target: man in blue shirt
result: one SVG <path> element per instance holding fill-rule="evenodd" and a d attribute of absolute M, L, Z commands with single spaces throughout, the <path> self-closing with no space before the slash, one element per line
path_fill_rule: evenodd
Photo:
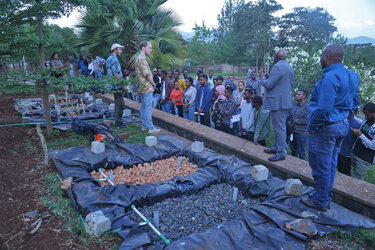
<path fill-rule="evenodd" d="M 198 114 L 196 115 L 200 115 L 200 118 L 201 124 L 205 125 L 209 127 L 210 127 L 210 115 L 211 101 L 213 94 L 211 88 L 207 85 L 207 81 L 208 79 L 207 75 L 201 75 L 199 78 L 200 85 L 197 91 L 196 97 L 195 100 L 195 104 L 196 110 Z"/>
<path fill-rule="evenodd" d="M 307 128 L 309 133 L 308 142 L 308 151 L 309 163 L 312 170 L 312 175 L 316 185 L 316 191 L 308 198 L 301 200 L 304 204 L 324 212 L 330 208 L 330 200 L 332 200 L 332 189 L 334 184 L 335 178 L 338 155 L 341 145 L 349 129 L 347 119 L 358 107 L 359 103 L 358 94 L 359 80 L 358 75 L 344 67 L 343 63 L 344 51 L 341 45 L 333 44 L 327 46 L 321 54 L 321 64 L 324 74 L 316 84 L 313 90 L 310 101 L 309 110 L 309 119 Z"/>
<path fill-rule="evenodd" d="M 107 75 L 110 77 L 114 77 L 120 81 L 121 79 L 122 81 L 123 76 L 120 64 L 117 57 L 121 55 L 123 47 L 124 46 L 122 46 L 118 44 L 113 44 L 111 47 L 111 54 L 106 61 L 106 63 Z M 115 107 L 114 115 L 115 125 L 118 127 L 122 128 L 126 128 L 126 125 L 121 121 L 122 117 L 123 109 L 125 108 L 124 99 L 124 90 L 123 86 L 119 85 L 114 85 L 116 86 L 111 86 L 112 90 L 117 92 L 114 93 Z"/>

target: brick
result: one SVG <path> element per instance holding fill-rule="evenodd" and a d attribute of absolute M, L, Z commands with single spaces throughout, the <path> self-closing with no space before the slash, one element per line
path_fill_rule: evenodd
<path fill-rule="evenodd" d="M 122 117 L 125 117 L 131 115 L 131 110 L 129 109 L 125 109 L 124 108 Z"/>
<path fill-rule="evenodd" d="M 99 141 L 93 141 L 91 145 L 91 152 L 98 154 L 101 153 L 105 152 L 105 144 Z"/>
<path fill-rule="evenodd" d="M 204 148 L 204 143 L 199 141 L 194 141 L 191 146 L 192 151 L 198 153 L 203 152 Z"/>
<path fill-rule="evenodd" d="M 147 136 L 145 139 L 145 144 L 150 147 L 158 145 L 157 144 L 157 138 L 154 136 Z"/>
<path fill-rule="evenodd" d="M 110 230 L 111 228 L 111 223 L 110 219 L 105 216 L 104 215 L 101 210 L 98 210 L 98 211 L 88 214 L 85 219 L 86 224 L 85 228 L 87 233 L 89 234 L 98 236 L 105 232 Z"/>
<path fill-rule="evenodd" d="M 285 185 L 285 190 L 286 194 L 296 196 L 301 196 L 303 191 L 303 186 L 302 182 L 298 179 L 287 179 Z"/>
<path fill-rule="evenodd" d="M 252 178 L 256 180 L 257 181 L 263 181 L 268 179 L 268 174 L 269 172 L 268 168 L 263 165 L 256 165 L 252 167 Z"/>

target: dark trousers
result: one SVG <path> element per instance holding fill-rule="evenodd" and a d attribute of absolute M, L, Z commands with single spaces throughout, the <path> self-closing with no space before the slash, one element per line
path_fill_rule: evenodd
<path fill-rule="evenodd" d="M 124 91 L 118 93 L 114 93 L 115 106 L 114 115 L 115 125 L 119 125 L 123 122 L 121 122 L 123 111 L 124 107 L 125 109 L 124 96 Z"/>
<path fill-rule="evenodd" d="M 201 124 L 206 126 L 210 127 L 210 113 L 208 112 L 206 113 L 202 113 L 205 114 L 200 116 L 200 120 Z M 197 117 L 196 118 L 197 120 Z"/>
<path fill-rule="evenodd" d="M 235 135 L 235 131 L 234 127 L 230 128 L 230 125 L 223 124 L 223 131 L 229 134 L 234 135 Z"/>
<path fill-rule="evenodd" d="M 340 155 L 338 155 L 338 159 L 337 168 L 340 173 L 347 174 L 345 175 L 351 176 L 351 157 L 347 157 Z"/>
<path fill-rule="evenodd" d="M 290 145 L 292 156 L 298 157 L 298 155 L 300 159 L 306 160 L 306 156 L 305 149 L 307 141 L 308 134 L 306 133 L 293 133 L 293 141 L 290 142 Z"/>
<path fill-rule="evenodd" d="M 242 135 L 241 137 L 252 142 L 254 141 L 254 132 L 249 131 L 246 135 Z M 266 147 L 266 141 L 264 140 L 259 140 L 261 141 L 257 141 L 257 143 L 265 147 Z"/>

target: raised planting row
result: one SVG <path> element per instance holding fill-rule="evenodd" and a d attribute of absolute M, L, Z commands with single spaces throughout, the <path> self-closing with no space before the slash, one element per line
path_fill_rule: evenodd
<path fill-rule="evenodd" d="M 217 184 L 209 187 L 196 194 L 187 195 L 177 198 L 169 198 L 150 206 L 146 206 L 138 209 L 146 218 L 153 222 L 155 211 L 159 213 L 159 228 L 162 234 L 170 240 L 175 241 L 193 233 L 200 233 L 206 231 L 207 229 L 220 223 L 232 220 L 242 215 L 245 211 L 249 211 L 253 206 L 260 201 L 257 199 L 245 198 L 239 190 L 238 192 L 237 199 L 233 202 L 233 194 L 234 190 L 232 186 L 227 184 Z M 163 245 L 163 243 L 150 227 L 146 226 L 142 226 L 147 232 L 153 243 Z M 133 211 L 131 210 L 126 213 L 131 219 L 138 223 L 142 222 L 141 218 Z"/>
<path fill-rule="evenodd" d="M 190 163 L 188 158 L 184 157 L 179 157 L 180 161 L 177 157 L 171 157 L 171 158 L 162 160 L 158 160 L 154 162 L 135 165 L 128 169 L 123 168 L 123 166 L 119 166 L 113 170 L 106 170 L 102 169 L 103 173 L 108 177 L 113 176 L 112 182 L 115 184 L 121 184 L 126 183 L 135 185 L 139 185 L 169 180 L 176 176 L 180 176 L 185 177 L 191 174 L 199 169 L 197 165 Z M 90 173 L 95 180 L 103 179 L 103 175 L 99 172 L 94 171 Z M 102 186 L 110 184 L 109 181 L 100 181 Z"/>

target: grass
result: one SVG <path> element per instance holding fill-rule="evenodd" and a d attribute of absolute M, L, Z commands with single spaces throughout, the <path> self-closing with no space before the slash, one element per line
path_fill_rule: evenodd
<path fill-rule="evenodd" d="M 341 244 L 347 244 L 348 248 L 356 249 L 358 245 L 359 246 L 363 247 L 366 249 L 375 249 L 375 229 L 369 229 L 359 228 L 354 232 L 353 233 L 343 232 L 339 231 L 333 234 L 336 238 Z"/>
<path fill-rule="evenodd" d="M 30 155 L 38 153 L 37 152 L 37 150 L 33 144 L 30 138 L 28 137 L 24 137 L 23 142 L 26 153 L 26 154 Z"/>
<path fill-rule="evenodd" d="M 60 178 L 57 173 L 50 173 L 45 176 L 45 182 L 43 186 L 43 190 L 41 193 L 41 200 L 43 205 L 49 208 L 53 215 L 60 218 L 61 220 L 65 221 L 65 227 L 69 234 L 69 238 L 73 239 L 78 237 L 83 245 L 87 246 L 93 243 L 109 246 L 115 234 L 107 233 L 99 237 L 94 237 L 86 233 L 83 222 L 78 214 L 74 210 L 71 204 L 70 200 L 64 197 L 64 192 L 60 188 Z"/>

